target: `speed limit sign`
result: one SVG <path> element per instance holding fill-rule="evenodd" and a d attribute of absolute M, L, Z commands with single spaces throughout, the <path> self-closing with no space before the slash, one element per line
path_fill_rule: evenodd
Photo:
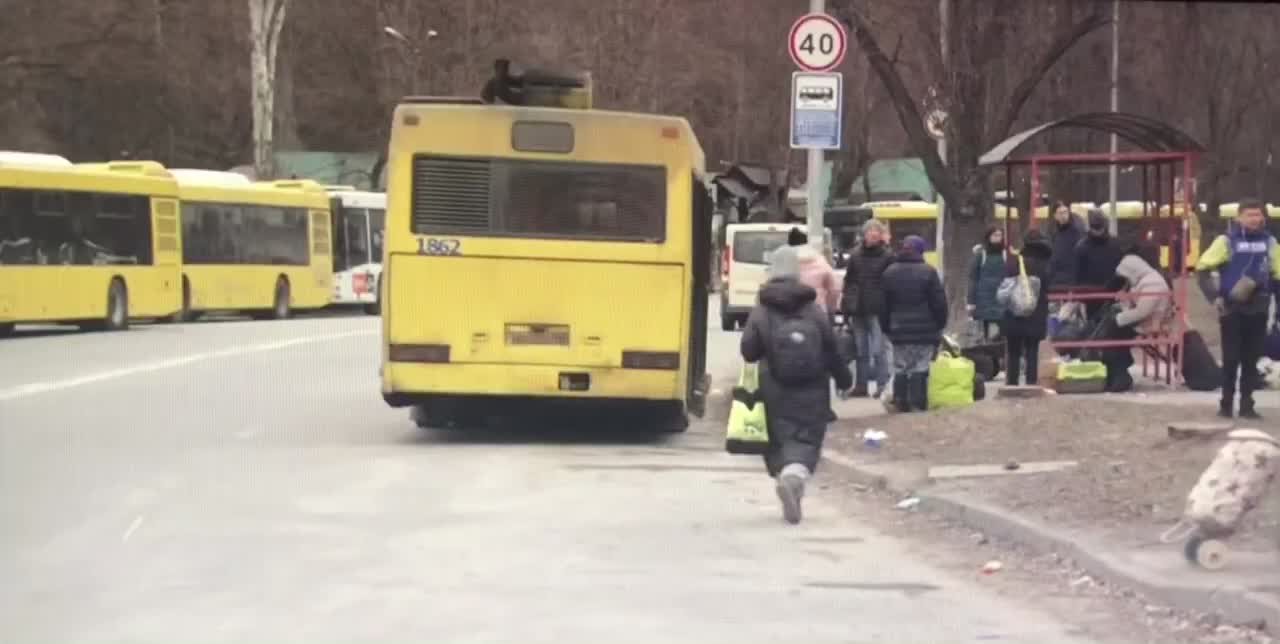
<path fill-rule="evenodd" d="M 829 15 L 822 13 L 812 13 L 800 17 L 793 25 L 790 31 L 788 47 L 790 55 L 797 66 L 806 71 L 821 72 L 833 69 L 839 65 L 845 57 L 847 45 L 847 31 L 841 23 Z"/>

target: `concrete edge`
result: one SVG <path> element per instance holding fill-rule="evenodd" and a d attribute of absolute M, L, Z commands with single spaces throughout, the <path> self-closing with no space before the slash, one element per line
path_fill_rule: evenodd
<path fill-rule="evenodd" d="M 1018 543 L 1040 554 L 1056 553 L 1072 559 L 1092 576 L 1116 585 L 1127 586 L 1152 599 L 1181 610 L 1202 611 L 1217 610 L 1227 622 L 1241 624 L 1264 620 L 1266 633 L 1280 636 L 1280 600 L 1240 587 L 1207 588 L 1172 584 L 1134 565 L 1103 554 L 1078 538 L 1064 532 L 959 494 L 914 490 L 922 509 L 949 518 L 986 534 Z M 823 458 L 853 474 L 855 481 L 880 489 L 905 494 L 913 491 L 890 477 L 867 470 L 843 454 L 828 451 Z"/>

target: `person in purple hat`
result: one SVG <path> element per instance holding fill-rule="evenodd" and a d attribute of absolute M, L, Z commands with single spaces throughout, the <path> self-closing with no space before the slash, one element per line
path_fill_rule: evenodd
<path fill-rule="evenodd" d="M 883 275 L 884 305 L 881 314 L 881 323 L 892 343 L 894 368 L 893 393 L 895 404 L 901 411 L 927 411 L 927 380 L 929 368 L 934 358 L 947 322 L 948 304 L 941 280 L 936 270 L 923 260 L 927 246 L 925 240 L 912 234 L 904 239 L 895 261 L 886 268 Z"/>

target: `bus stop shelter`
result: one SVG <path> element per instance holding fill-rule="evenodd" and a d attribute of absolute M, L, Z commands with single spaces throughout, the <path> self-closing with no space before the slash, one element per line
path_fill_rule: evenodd
<path fill-rule="evenodd" d="M 1055 349 L 1083 349 L 1141 348 L 1143 376 L 1147 376 L 1154 365 L 1154 376 L 1170 384 L 1182 379 L 1182 342 L 1187 327 L 1186 308 L 1188 285 L 1189 220 L 1195 216 L 1194 164 L 1203 147 L 1188 135 L 1162 122 L 1135 114 L 1107 112 L 1084 114 L 1048 122 L 1010 136 L 980 157 L 979 165 L 1004 170 L 1007 187 L 1012 190 L 1017 172 L 1026 172 L 1029 185 L 1026 202 L 1014 201 L 1019 220 L 1025 217 L 1027 226 L 1033 225 L 1036 214 L 1035 196 L 1041 194 L 1041 172 L 1048 168 L 1064 166 L 1131 166 L 1140 171 L 1142 212 L 1139 238 L 1124 241 L 1167 277 L 1171 285 L 1172 314 L 1153 331 L 1130 339 L 1079 339 L 1059 341 L 1049 337 L 1050 346 Z M 1021 147 L 1046 133 L 1060 129 L 1082 129 L 1116 135 L 1138 150 L 1112 154 L 1096 152 L 1014 155 Z M 1074 287 L 1049 293 L 1050 302 L 1124 302 L 1151 295 Z M 1013 217 L 1004 217 L 1007 239 Z M 1162 268 L 1161 256 L 1169 258 Z"/>

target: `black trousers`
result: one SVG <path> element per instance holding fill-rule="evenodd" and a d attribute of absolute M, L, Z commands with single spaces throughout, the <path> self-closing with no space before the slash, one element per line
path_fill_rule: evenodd
<path fill-rule="evenodd" d="M 1040 339 L 1035 337 L 1009 334 L 1006 337 L 1007 356 L 1006 373 L 1006 384 L 1013 386 L 1018 385 L 1021 373 L 1021 361 L 1025 358 L 1027 371 L 1024 382 L 1028 385 L 1035 385 L 1038 381 L 1038 356 Z"/>
<path fill-rule="evenodd" d="M 1267 312 L 1248 314 L 1234 312 L 1220 318 L 1223 359 L 1222 402 L 1227 405 L 1233 400 L 1238 376 L 1241 408 L 1250 410 L 1253 406 L 1253 392 L 1259 389 L 1257 363 L 1263 353 L 1267 327 Z"/>

